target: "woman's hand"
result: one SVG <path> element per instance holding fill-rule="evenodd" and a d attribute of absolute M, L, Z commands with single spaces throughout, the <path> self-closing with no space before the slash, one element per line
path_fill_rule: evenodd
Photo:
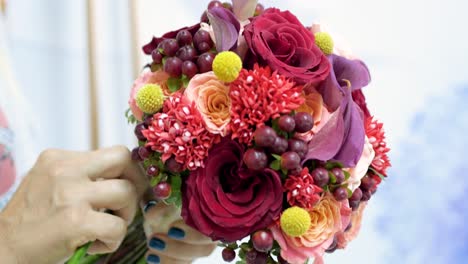
<path fill-rule="evenodd" d="M 42 153 L 34 166 L 25 178 L 14 196 L 0 216 L 0 263 L 56 263 L 71 255 L 76 248 L 91 241 L 95 241 L 88 252 L 93 253 L 106 253 L 116 250 L 125 236 L 127 226 L 132 220 L 136 212 L 139 200 L 147 188 L 148 183 L 137 165 L 132 162 L 130 152 L 124 147 L 115 147 L 91 152 L 73 152 L 57 150 L 48 150 Z M 103 209 L 113 210 L 113 214 L 105 213 Z"/>
<path fill-rule="evenodd" d="M 213 252 L 216 247 L 216 243 L 184 223 L 180 216 L 180 210 L 172 206 L 168 206 L 163 203 L 151 206 L 146 205 L 145 224 L 145 229 L 148 236 L 148 242 L 149 250 L 146 258 L 148 264 L 185 264 L 192 263 L 195 259 L 208 256 Z"/>

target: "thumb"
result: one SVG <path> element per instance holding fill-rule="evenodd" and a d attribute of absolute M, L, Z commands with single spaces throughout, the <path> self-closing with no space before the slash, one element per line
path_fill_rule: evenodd
<path fill-rule="evenodd" d="M 154 205 L 154 201 L 152 207 L 150 201 L 150 205 L 145 206 L 146 211 L 144 217 L 145 219 L 144 224 L 145 232 L 147 237 L 151 237 L 155 234 L 166 234 L 173 222 L 177 221 L 181 219 L 181 213 L 180 209 L 173 205 L 167 205 L 162 202 L 155 204 Z"/>

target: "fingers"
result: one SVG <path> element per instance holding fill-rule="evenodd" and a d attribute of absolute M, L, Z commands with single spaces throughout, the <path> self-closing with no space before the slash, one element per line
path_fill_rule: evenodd
<path fill-rule="evenodd" d="M 205 245 L 212 245 L 215 243 L 208 237 L 207 237 L 196 230 L 186 225 L 183 220 L 178 220 L 172 224 L 168 232 L 168 237 L 175 240 L 183 240 L 183 242 L 188 244 Z"/>
<path fill-rule="evenodd" d="M 147 230 L 150 230 L 150 233 L 146 235 L 151 235 L 157 233 L 167 233 L 170 228 L 172 223 L 181 219 L 180 214 L 180 209 L 179 209 L 172 205 L 167 205 L 161 202 L 149 208 L 146 208 L 145 217 L 145 226 Z"/>
<path fill-rule="evenodd" d="M 216 246 L 214 243 L 202 245 L 190 244 L 185 243 L 183 240 L 179 241 L 171 239 L 166 235 L 159 234 L 148 241 L 149 253 L 153 255 L 161 257 L 162 256 L 173 258 L 180 260 L 190 261 L 202 257 L 209 256 L 215 248 Z"/>
<path fill-rule="evenodd" d="M 161 256 L 152 254 L 147 252 L 146 261 L 149 264 L 188 264 L 192 263 L 192 261 L 184 260 L 182 260 L 166 256 L 162 255 Z"/>
<path fill-rule="evenodd" d="M 81 227 L 74 227 L 76 228 L 80 228 L 81 232 L 86 236 L 88 241 L 92 241 L 97 240 L 91 246 L 88 252 L 91 254 L 101 254 L 113 252 L 118 248 L 126 235 L 127 225 L 125 221 L 118 217 L 110 214 L 98 212 L 90 210 L 88 214 L 85 216 L 85 220 Z"/>
<path fill-rule="evenodd" d="M 119 178 L 131 181 L 136 187 L 137 194 L 141 197 L 148 187 L 148 181 L 141 169 L 138 165 L 131 160 L 131 153 L 126 147 L 120 146 L 108 148 L 95 151 L 86 156 L 86 162 L 84 163 L 87 174 L 90 179 L 95 180 L 101 178 L 108 179 Z"/>
<path fill-rule="evenodd" d="M 135 186 L 127 180 L 119 179 L 113 179 L 109 180 L 88 183 L 89 187 L 85 199 L 96 209 L 104 208 L 113 210 L 114 214 L 123 218 L 128 224 L 132 221 L 136 213 L 138 206 L 138 197 Z"/>

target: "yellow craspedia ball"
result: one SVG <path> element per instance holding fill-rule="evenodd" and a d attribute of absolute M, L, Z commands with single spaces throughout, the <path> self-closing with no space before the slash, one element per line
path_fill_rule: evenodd
<path fill-rule="evenodd" d="M 315 41 L 317 46 L 321 49 L 324 54 L 329 55 L 333 53 L 334 43 L 333 39 L 332 38 L 329 33 L 323 32 L 317 32 L 319 33 L 315 33 Z"/>
<path fill-rule="evenodd" d="M 242 68 L 242 61 L 240 57 L 235 53 L 231 51 L 225 51 L 216 55 L 212 65 L 213 71 L 218 78 L 222 81 L 227 82 L 231 82 L 237 79 Z"/>
<path fill-rule="evenodd" d="M 162 90 L 160 86 L 156 84 L 146 84 L 139 90 L 136 97 L 136 101 L 137 105 L 144 113 L 151 114 L 158 112 L 162 108 L 164 100 L 164 95 Z"/>
<path fill-rule="evenodd" d="M 311 225 L 311 218 L 309 214 L 305 209 L 295 206 L 285 210 L 282 215 L 280 219 L 280 224 L 283 232 L 292 237 L 295 237 L 303 235 L 308 231 Z"/>

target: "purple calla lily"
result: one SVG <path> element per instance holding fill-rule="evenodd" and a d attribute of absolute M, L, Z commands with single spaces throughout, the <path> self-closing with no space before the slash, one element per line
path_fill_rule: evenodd
<path fill-rule="evenodd" d="M 208 10 L 207 14 L 214 33 L 216 43 L 216 47 L 218 52 L 224 51 L 231 50 L 236 48 L 240 30 L 240 24 L 236 17 L 231 11 L 225 8 L 220 7 L 216 7 Z"/>
<path fill-rule="evenodd" d="M 258 0 L 233 0 L 233 9 L 234 13 L 239 21 L 244 21 L 253 16 L 258 2 Z"/>
<path fill-rule="evenodd" d="M 332 67 L 330 75 L 322 84 L 318 90 L 322 95 L 327 106 L 334 111 L 330 119 L 327 123 L 314 137 L 309 144 L 309 150 L 305 158 L 305 161 L 313 159 L 324 160 L 334 160 L 340 162 L 346 167 L 355 167 L 362 153 L 365 139 L 365 133 L 363 125 L 363 115 L 358 105 L 353 101 L 351 93 L 367 85 L 371 79 L 367 66 L 362 62 L 358 60 L 350 60 L 336 55 L 332 55 L 328 57 Z"/>

